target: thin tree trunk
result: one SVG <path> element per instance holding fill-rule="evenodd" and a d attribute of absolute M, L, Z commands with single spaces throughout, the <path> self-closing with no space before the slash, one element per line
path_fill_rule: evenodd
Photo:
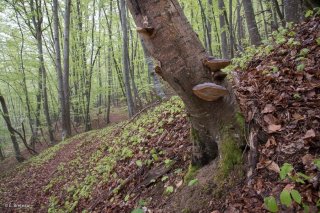
<path fill-rule="evenodd" d="M 129 62 L 128 43 L 128 33 L 127 24 L 126 9 L 125 0 L 120 0 L 120 8 L 121 18 L 121 22 L 123 37 L 123 50 L 122 48 L 123 54 L 123 59 L 122 57 L 123 63 L 123 72 L 125 83 L 126 96 L 127 100 L 128 110 L 129 117 L 132 117 L 135 113 L 134 104 L 131 91 L 130 80 L 130 71 Z"/>
<path fill-rule="evenodd" d="M 148 50 L 145 46 L 145 45 L 142 39 L 141 42 L 143 50 L 145 56 L 145 60 L 148 68 L 148 73 L 152 76 L 154 88 L 155 91 L 157 96 L 161 99 L 167 98 L 162 88 L 161 82 L 160 81 L 156 73 L 155 74 L 153 59 Z"/>
<path fill-rule="evenodd" d="M 250 40 L 252 45 L 256 45 L 257 46 L 261 44 L 261 39 L 256 22 L 255 17 L 253 6 L 251 0 L 244 0 L 243 2 L 245 13 L 246 20 L 249 34 Z"/>
<path fill-rule="evenodd" d="M 219 15 L 220 29 L 221 42 L 222 56 L 224 58 L 229 58 L 228 49 L 227 32 L 226 34 L 227 29 L 227 25 L 226 24 L 224 15 L 223 11 L 225 11 L 225 5 L 223 0 L 218 0 Z"/>
<path fill-rule="evenodd" d="M 299 0 L 284 0 L 284 13 L 285 19 L 287 23 L 289 22 L 298 23 L 299 21 L 300 16 L 299 9 Z"/>
<path fill-rule="evenodd" d="M 71 127 L 70 106 L 70 101 L 69 80 L 69 60 L 70 44 L 69 39 L 70 41 L 70 22 L 71 4 L 71 0 L 65 0 L 64 22 L 64 43 L 63 62 L 64 66 L 63 73 L 63 89 L 65 101 L 64 104 L 65 113 L 65 117 L 63 117 L 65 129 L 64 128 L 64 133 L 65 137 L 70 137 L 71 135 Z"/>
<path fill-rule="evenodd" d="M 13 146 L 15 154 L 15 156 L 18 162 L 21 162 L 25 160 L 23 156 L 21 154 L 19 145 L 17 141 L 17 139 L 13 130 L 10 117 L 6 103 L 4 98 L 0 92 L 0 103 L 2 108 L 2 112 L 1 113 L 6 123 L 8 130 L 10 134 L 11 139 Z"/>
<path fill-rule="evenodd" d="M 61 50 L 60 45 L 59 30 L 59 26 L 58 5 L 58 0 L 53 0 L 53 20 L 54 42 L 56 58 L 55 59 L 55 64 L 57 73 L 58 81 L 58 91 L 60 106 L 61 113 L 62 129 L 62 139 L 64 139 L 68 136 L 67 131 L 68 133 L 67 128 L 68 128 L 65 120 L 64 119 L 67 115 L 66 116 L 65 101 L 66 101 L 64 92 L 63 75 L 61 61 Z"/>

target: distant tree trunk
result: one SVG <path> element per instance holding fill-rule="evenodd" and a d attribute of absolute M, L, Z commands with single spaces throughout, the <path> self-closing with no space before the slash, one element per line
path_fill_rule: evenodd
<path fill-rule="evenodd" d="M 4 98 L 0 92 L 0 104 L 1 102 L 2 111 L 1 113 L 6 123 L 8 130 L 10 134 L 11 140 L 13 144 L 13 147 L 15 152 L 15 156 L 18 162 L 20 162 L 24 161 L 24 157 L 21 154 L 19 145 L 16 138 L 15 133 L 12 127 L 11 121 L 7 106 Z"/>
<path fill-rule="evenodd" d="M 211 60 L 207 52 L 202 45 L 199 39 L 185 16 L 177 0 L 163 0 L 159 1 L 141 0 L 127 0 L 132 15 L 138 27 L 138 31 L 151 55 L 159 62 L 158 73 L 169 83 L 185 103 L 190 119 L 192 126 L 192 138 L 194 145 L 192 161 L 193 165 L 205 165 L 218 156 L 218 145 L 222 135 L 221 128 L 226 126 L 233 118 L 234 107 L 229 96 L 223 98 L 219 96 L 217 99 L 212 99 L 207 101 L 195 95 L 197 88 L 207 85 L 226 85 L 225 81 L 221 79 L 214 79 L 208 68 L 204 64 L 206 60 Z M 205 95 L 218 95 L 216 90 L 213 89 Z M 215 61 L 211 63 L 217 65 Z"/>
<path fill-rule="evenodd" d="M 63 62 L 64 66 L 63 73 L 63 89 L 65 101 L 64 103 L 65 113 L 65 117 L 63 117 L 65 130 L 63 130 L 66 137 L 70 137 L 71 135 L 71 127 L 70 106 L 70 101 L 69 80 L 69 65 L 70 39 L 70 22 L 71 4 L 71 0 L 65 0 L 64 22 L 64 33 Z"/>
<path fill-rule="evenodd" d="M 237 0 L 237 33 L 238 43 L 241 49 L 242 49 L 242 40 L 244 37 L 243 21 L 243 17 L 241 15 L 241 5 L 240 0 Z"/>
<path fill-rule="evenodd" d="M 123 36 L 123 48 L 122 52 L 123 68 L 123 73 L 124 77 L 126 94 L 128 109 L 129 117 L 132 117 L 135 113 L 134 103 L 133 101 L 130 83 L 130 72 L 129 61 L 128 42 L 128 35 L 127 22 L 126 11 L 125 0 L 120 0 L 120 6 L 121 20 L 121 24 Z"/>
<path fill-rule="evenodd" d="M 274 0 L 272 1 L 273 5 L 273 9 L 276 13 L 275 12 L 273 16 L 274 20 L 276 29 L 278 28 L 277 13 L 281 21 L 281 23 L 283 27 L 285 26 L 285 22 L 283 13 L 282 13 L 279 5 L 278 0 Z"/>
<path fill-rule="evenodd" d="M 0 161 L 2 161 L 6 158 L 5 157 L 2 147 L 1 140 L 0 143 Z"/>
<path fill-rule="evenodd" d="M 226 20 L 225 22 L 224 12 L 222 11 L 225 11 L 225 5 L 223 0 L 218 0 L 219 15 L 220 27 L 221 42 L 222 56 L 224 58 L 229 58 L 228 49 L 227 32 L 226 34 L 227 29 Z"/>
<path fill-rule="evenodd" d="M 244 7 L 246 20 L 249 34 L 250 40 L 252 45 L 260 45 L 261 43 L 261 39 L 256 22 L 255 17 L 253 6 L 251 0 L 244 0 L 243 2 L 242 0 Z"/>
<path fill-rule="evenodd" d="M 262 14 L 263 20 L 263 24 L 266 38 L 268 37 L 268 33 L 267 22 L 265 14 L 266 11 L 264 9 L 262 0 L 259 0 L 260 9 Z"/>
<path fill-rule="evenodd" d="M 155 74 L 153 59 L 148 50 L 145 46 L 145 45 L 142 39 L 141 42 L 143 50 L 145 56 L 145 60 L 148 68 L 148 72 L 152 78 L 153 80 L 154 89 L 156 93 L 156 94 L 160 99 L 164 99 L 166 96 L 162 88 L 161 82 L 160 81 L 156 73 Z"/>
<path fill-rule="evenodd" d="M 56 58 L 55 59 L 55 64 L 57 73 L 58 81 L 58 91 L 60 106 L 61 113 L 62 129 L 62 137 L 63 139 L 67 137 L 68 137 L 68 127 L 65 119 L 63 119 L 67 117 L 67 114 L 65 106 L 66 99 L 65 98 L 64 87 L 63 74 L 61 62 L 61 50 L 60 45 L 59 30 L 59 26 L 58 5 L 58 0 L 53 0 L 53 20 L 54 42 Z"/>
<path fill-rule="evenodd" d="M 287 23 L 289 22 L 298 23 L 299 21 L 300 15 L 299 10 L 299 6 L 300 0 L 284 0 L 284 11 L 285 19 Z"/>
<path fill-rule="evenodd" d="M 233 1 L 231 0 L 229 0 L 229 32 L 230 48 L 230 57 L 233 58 L 234 56 L 234 45 L 235 43 L 233 33 L 233 12 L 232 8 L 233 10 L 232 4 L 233 6 Z"/>

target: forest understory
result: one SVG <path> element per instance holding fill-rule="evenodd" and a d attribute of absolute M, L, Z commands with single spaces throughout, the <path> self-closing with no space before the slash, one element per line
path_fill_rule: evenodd
<path fill-rule="evenodd" d="M 31 0 L 27 1 L 5 0 L 0 3 L 0 188 L 0 212 L 39 212 L 62 213 L 72 212 L 143 213 L 228 213 L 292 212 L 316 213 L 320 210 L 320 3 L 316 0 L 217 0 L 200 0 L 194 1 L 160 0 Z"/>
<path fill-rule="evenodd" d="M 246 125 L 239 117 L 239 122 L 246 126 L 248 134 L 244 148 L 227 140 L 218 146 L 223 150 L 221 158 L 200 169 L 190 166 L 190 155 L 192 147 L 190 140 L 190 127 L 183 103 L 177 96 L 172 98 L 130 120 L 102 129 L 81 134 L 56 145 L 1 176 L 0 187 L 1 212 L 164 212 L 267 212 L 267 208 L 270 212 L 317 212 L 319 207 L 319 181 L 320 173 L 319 148 L 320 110 L 319 106 L 320 96 L 320 18 L 318 17 L 284 31 L 271 41 L 275 44 L 262 46 L 246 64 L 242 64 L 234 73 L 234 88 Z M 21 208 L 14 208 L 9 205 L 21 205 Z M 241 161 L 234 160 L 240 155 Z M 226 166 L 226 156 L 229 163 Z M 249 173 L 251 166 L 253 172 Z"/>

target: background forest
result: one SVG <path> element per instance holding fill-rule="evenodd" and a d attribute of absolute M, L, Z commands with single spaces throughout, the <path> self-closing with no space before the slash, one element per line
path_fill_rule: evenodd
<path fill-rule="evenodd" d="M 32 154 L 37 153 L 37 142 L 53 144 L 76 133 L 104 126 L 110 122 L 110 114 L 115 113 L 123 115 L 127 110 L 129 118 L 149 104 L 170 95 L 171 91 L 155 73 L 154 68 L 157 64 L 150 55 L 141 41 L 132 18 L 126 7 L 124 0 L 55 0 L 51 1 L 43 0 L 5 0 L 0 2 L 0 99 L 1 103 L 0 136 L 0 158 L 2 159 L 14 153 L 18 161 L 23 161 L 20 149 L 26 149 Z M 297 22 L 304 17 L 305 12 L 312 2 L 295 0 L 188 0 L 180 2 L 186 15 L 208 52 L 215 57 L 231 59 L 241 54 L 249 45 L 258 45 L 289 22 Z"/>

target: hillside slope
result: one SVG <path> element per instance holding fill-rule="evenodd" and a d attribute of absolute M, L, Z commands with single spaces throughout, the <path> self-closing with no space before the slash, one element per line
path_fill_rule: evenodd
<path fill-rule="evenodd" d="M 252 60 L 243 69 L 238 69 L 235 90 L 241 110 L 244 114 L 247 122 L 251 128 L 251 133 L 247 141 L 251 145 L 252 163 L 256 164 L 256 169 L 245 185 L 236 192 L 231 194 L 227 201 L 227 206 L 237 212 L 264 212 L 266 207 L 271 212 L 281 211 L 290 212 L 319 212 L 320 204 L 319 180 L 320 176 L 320 65 L 320 17 L 315 17 L 288 30 L 284 29 L 269 40 L 268 45 L 264 46 L 257 50 Z"/>
<path fill-rule="evenodd" d="M 23 164 L 10 173 L 1 178 L 0 185 L 0 202 L 3 211 L 44 212 L 56 212 L 89 211 L 94 210 L 98 212 L 129 212 L 139 205 L 151 208 L 159 208 L 165 204 L 171 193 L 171 186 L 175 186 L 175 182 L 180 182 L 183 178 L 183 174 L 186 170 L 190 160 L 191 143 L 188 141 L 189 129 L 181 100 L 177 98 L 172 99 L 129 122 L 125 122 L 118 125 L 101 130 L 93 131 L 79 135 L 63 142 L 47 150 L 38 156 Z M 14 208 L 14 205 L 22 206 L 22 208 Z"/>

